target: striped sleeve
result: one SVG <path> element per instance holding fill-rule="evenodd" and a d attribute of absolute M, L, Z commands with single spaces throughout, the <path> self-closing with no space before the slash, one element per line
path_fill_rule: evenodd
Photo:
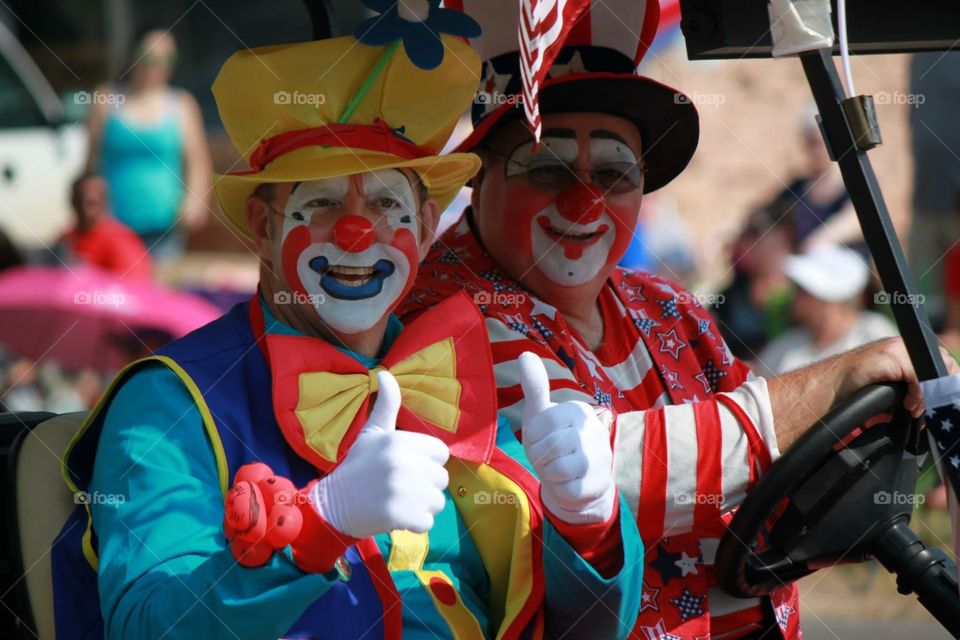
<path fill-rule="evenodd" d="M 506 326 L 502 321 L 492 318 L 486 318 L 486 326 L 491 344 L 497 388 L 499 411 L 508 421 L 513 431 L 519 434 L 524 402 L 517 359 L 525 351 L 533 352 L 542 359 L 550 379 L 551 391 L 551 399 L 555 402 L 578 400 L 593 405 L 593 397 L 584 391 L 568 367 L 546 346 L 528 338 L 521 333 Z"/>
<path fill-rule="evenodd" d="M 713 507 L 726 512 L 741 502 L 748 488 L 763 469 L 779 456 L 766 382 L 763 378 L 755 378 L 736 389 L 697 403 L 666 406 L 653 410 L 621 413 L 614 418 L 615 444 L 614 470 L 616 481 L 632 511 L 643 514 L 641 533 L 655 537 L 690 531 L 698 509 Z M 662 531 L 643 531 L 645 520 L 652 527 L 663 527 Z"/>
<path fill-rule="evenodd" d="M 641 515 L 641 533 L 654 539 L 663 534 L 691 531 L 696 510 L 708 506 L 725 512 L 738 505 L 761 471 L 779 456 L 766 379 L 752 376 L 735 389 L 696 403 L 655 407 L 648 410 L 624 412 L 614 416 L 609 410 L 598 413 L 608 423 L 614 444 L 614 466 L 615 478 L 630 509 Z M 488 318 L 486 324 L 492 347 L 500 411 L 515 432 L 520 431 L 523 407 L 517 359 L 522 352 L 531 351 L 542 358 L 550 378 L 552 401 L 559 402 L 576 400 L 595 405 L 593 396 L 583 390 L 571 371 L 550 348 L 507 326 L 498 319 Z M 658 530 L 643 531 L 644 522 Z"/>

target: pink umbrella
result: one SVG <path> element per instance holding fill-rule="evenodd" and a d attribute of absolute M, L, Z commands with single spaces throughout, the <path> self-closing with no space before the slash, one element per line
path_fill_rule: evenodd
<path fill-rule="evenodd" d="M 113 371 L 171 339 L 181 336 L 215 319 L 222 313 L 206 301 L 193 295 L 164 288 L 148 281 L 132 279 L 120 280 L 115 274 L 85 266 L 72 266 L 68 269 L 57 267 L 23 267 L 0 273 L 0 342 L 21 355 L 35 359 L 51 358 L 72 369 L 90 367 L 104 371 Z"/>

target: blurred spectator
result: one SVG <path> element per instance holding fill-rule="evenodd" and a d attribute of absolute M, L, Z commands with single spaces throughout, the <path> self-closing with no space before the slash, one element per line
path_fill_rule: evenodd
<path fill-rule="evenodd" d="M 914 106 L 910 111 L 910 125 L 914 166 L 914 187 L 912 199 L 912 220 L 909 243 L 909 257 L 913 273 L 918 280 L 919 290 L 926 298 L 926 307 L 936 329 L 940 327 L 945 318 L 944 288 L 945 256 L 949 249 L 960 240 L 960 128 L 957 117 L 960 112 L 960 52 L 914 54 L 910 67 L 910 85 Z"/>
<path fill-rule="evenodd" d="M 11 412 L 34 411 L 41 411 L 44 407 L 43 397 L 39 385 L 39 379 L 38 370 L 34 361 L 24 358 L 20 358 L 0 347 L 0 360 L 2 372 L 0 376 L 0 409 Z"/>
<path fill-rule="evenodd" d="M 632 239 L 625 252 L 618 264 L 624 268 L 639 271 L 652 271 L 654 267 L 654 260 L 651 252 L 648 246 L 648 236 L 646 228 L 646 222 L 642 217 L 638 220 L 633 232 Z M 645 196 L 641 210 L 646 206 L 647 197 Z"/>
<path fill-rule="evenodd" d="M 104 381 L 100 374 L 92 370 L 84 370 L 77 372 L 66 372 L 57 363 L 50 361 L 42 362 L 23 357 L 0 344 L 0 411 L 50 411 L 58 413 L 86 410 L 91 409 L 102 392 Z M 0 272 L 16 267 L 24 266 L 25 262 L 19 250 L 4 232 L 0 229 Z M 142 245 L 137 237 L 127 230 L 136 242 Z M 78 192 L 74 183 L 74 193 Z"/>
<path fill-rule="evenodd" d="M 783 271 L 783 263 L 791 251 L 790 243 L 791 235 L 789 227 L 783 222 L 782 215 L 767 209 L 759 209 L 750 214 L 743 229 L 733 243 L 731 250 L 731 263 L 734 274 L 731 284 L 721 292 L 712 311 L 728 344 L 736 357 L 752 360 L 768 341 L 785 330 L 789 322 L 789 310 L 791 287 Z"/>
<path fill-rule="evenodd" d="M 48 411 L 56 413 L 63 413 L 88 410 L 92 408 L 104 389 L 104 378 L 93 369 L 84 369 L 77 372 L 68 372 L 52 361 L 39 362 L 28 358 L 20 358 L 0 346 L 0 411 L 22 412 L 27 411 Z"/>
<path fill-rule="evenodd" d="M 135 233 L 111 216 L 106 180 L 96 174 L 85 174 L 74 180 L 71 193 L 72 205 L 76 218 L 75 226 L 62 237 L 61 244 L 68 257 L 112 272 L 123 277 L 150 279 L 152 270 L 150 256 L 143 242 Z"/>
<path fill-rule="evenodd" d="M 185 91 L 173 88 L 169 85 L 177 54 L 174 38 L 167 30 L 151 29 L 140 38 L 130 66 L 115 85 L 101 87 L 95 92 L 89 119 L 90 147 L 88 170 L 101 172 L 108 182 L 116 217 L 139 235 L 156 260 L 163 261 L 178 257 L 183 253 L 185 242 L 184 229 L 200 228 L 206 222 L 208 210 L 207 195 L 211 187 L 212 164 L 206 142 L 200 109 L 195 99 Z"/>
<path fill-rule="evenodd" d="M 788 214 L 792 231 L 792 242 L 795 251 L 804 251 L 820 244 L 843 244 L 853 247 L 864 256 L 868 255 L 857 218 L 838 167 L 830 158 L 812 111 L 802 122 L 802 137 L 807 163 L 800 175 L 773 199 L 774 208 L 785 210 Z"/>
<path fill-rule="evenodd" d="M 632 241 L 618 265 L 625 268 L 652 272 L 691 287 L 697 275 L 697 265 L 694 259 L 693 243 L 689 228 L 678 211 L 675 200 L 660 193 L 644 196 Z"/>
<path fill-rule="evenodd" d="M 789 256 L 784 263 L 784 272 L 796 288 L 792 303 L 793 318 L 800 326 L 788 330 L 769 344 L 760 354 L 755 370 L 758 375 L 769 376 L 777 375 L 879 339 L 897 334 L 896 328 L 886 316 L 864 309 L 864 291 L 871 279 L 867 264 L 856 251 L 837 245 L 820 245 L 804 254 Z"/>

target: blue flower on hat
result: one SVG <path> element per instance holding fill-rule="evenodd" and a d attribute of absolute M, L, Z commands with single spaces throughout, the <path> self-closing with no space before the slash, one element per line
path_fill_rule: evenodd
<path fill-rule="evenodd" d="M 408 57 L 414 65 L 425 70 L 430 70 L 440 65 L 443 59 L 444 49 L 440 37 L 442 33 L 468 38 L 475 38 L 481 34 L 480 25 L 472 18 L 461 11 L 439 7 L 440 0 L 362 0 L 363 6 L 380 14 L 360 22 L 354 33 L 357 40 L 370 46 L 382 46 L 400 40 Z"/>

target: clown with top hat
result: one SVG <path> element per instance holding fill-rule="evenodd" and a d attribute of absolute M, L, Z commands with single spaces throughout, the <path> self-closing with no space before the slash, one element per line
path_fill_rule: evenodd
<path fill-rule="evenodd" d="M 713 571 L 714 555 L 732 511 L 764 470 L 836 401 L 867 383 L 916 378 L 900 340 L 883 342 L 765 381 L 732 356 L 710 316 L 691 293 L 666 278 L 616 267 L 632 239 L 643 196 L 665 185 L 685 168 L 696 148 L 699 134 L 698 114 L 688 96 L 635 73 L 657 30 L 659 4 L 652 0 L 570 0 L 566 2 L 501 0 L 446 0 L 446 6 L 462 10 L 481 24 L 483 34 L 471 42 L 484 61 L 472 112 L 474 131 L 456 150 L 480 154 L 484 165 L 472 180 L 471 205 L 458 223 L 434 243 L 399 314 L 407 323 L 455 292 L 468 292 L 485 316 L 492 347 L 500 411 L 519 435 L 535 423 L 536 410 L 522 386 L 529 351 L 541 357 L 553 400 L 592 408 L 611 433 L 616 483 L 637 519 L 646 549 L 640 612 L 634 638 L 691 638 L 800 637 L 797 589 L 787 584 L 765 598 L 735 599 L 719 590 Z M 912 411 L 920 395 L 911 392 Z"/>
<path fill-rule="evenodd" d="M 369 2 L 379 13 L 349 37 L 238 52 L 226 62 L 212 87 L 224 126 L 250 167 L 217 177 L 216 192 L 226 217 L 255 244 L 261 263 L 261 286 L 249 303 L 122 370 L 68 448 L 63 474 L 72 490 L 124 498 L 78 504 L 53 551 L 57 632 L 60 638 L 455 638 L 627 637 L 641 605 L 642 549 L 635 519 L 614 485 L 608 432 L 589 405 L 552 398 L 545 368 L 533 354 L 523 356 L 518 382 L 528 400 L 523 445 L 496 411 L 496 386 L 484 318 L 466 295 L 452 296 L 404 327 L 392 312 L 410 290 L 433 237 L 440 212 L 481 166 L 474 153 L 438 154 L 477 88 L 481 63 L 464 38 L 480 34 L 475 20 L 434 3 Z"/>

